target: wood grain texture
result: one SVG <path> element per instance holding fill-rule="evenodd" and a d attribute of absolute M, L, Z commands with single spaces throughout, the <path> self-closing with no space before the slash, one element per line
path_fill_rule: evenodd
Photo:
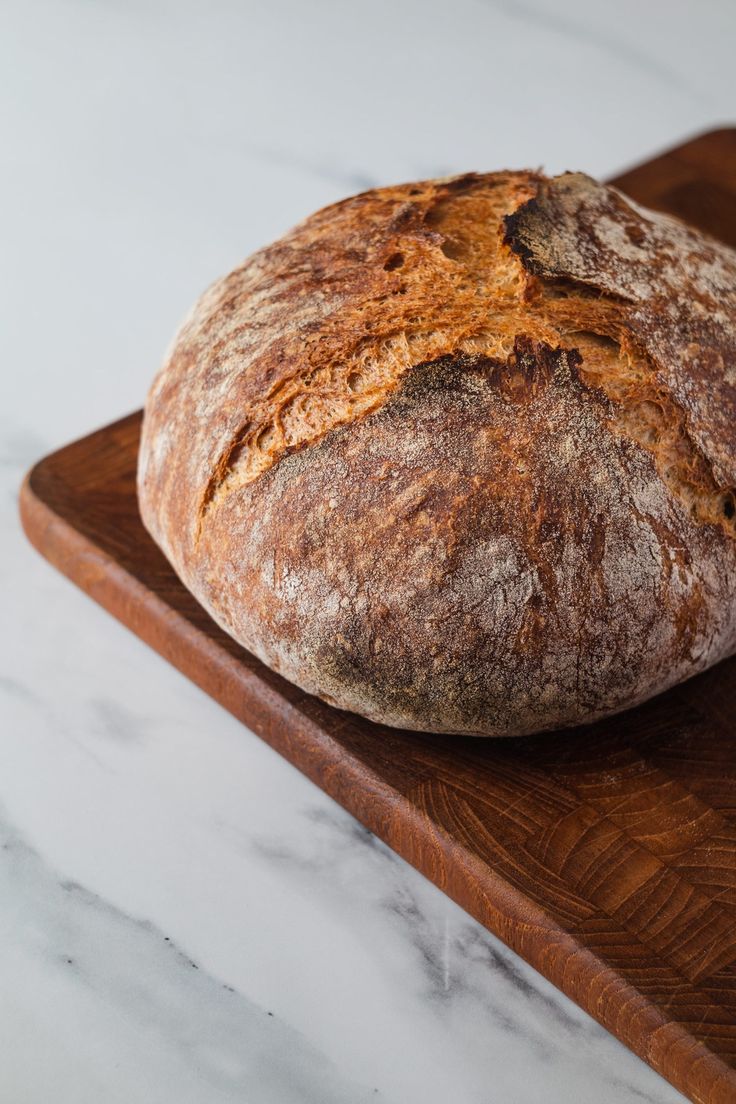
<path fill-rule="evenodd" d="M 510 741 L 488 741 L 403 733 L 333 710 L 265 668 L 217 628 L 180 583 L 141 525 L 135 498 L 135 467 L 141 415 L 136 413 L 45 458 L 30 471 L 21 492 L 21 513 L 28 538 L 48 560 L 294 764 L 694 1101 L 722 1104 L 736 1100 L 736 660 L 729 661 L 636 710 L 584 729 Z M 703 136 L 624 175 L 614 182 L 643 204 L 676 213 L 736 246 L 736 130 L 722 130 Z"/>

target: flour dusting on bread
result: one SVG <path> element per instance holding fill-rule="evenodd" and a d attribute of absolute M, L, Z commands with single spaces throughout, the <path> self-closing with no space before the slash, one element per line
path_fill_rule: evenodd
<path fill-rule="evenodd" d="M 148 397 L 138 487 L 144 521 L 190 589 L 221 624 L 264 662 L 323 699 L 388 724 L 437 731 L 506 736 L 588 721 L 637 703 L 736 650 L 736 254 L 673 219 L 653 214 L 579 173 L 548 180 L 539 174 L 506 172 L 377 189 L 320 211 L 209 290 L 186 321 Z"/>

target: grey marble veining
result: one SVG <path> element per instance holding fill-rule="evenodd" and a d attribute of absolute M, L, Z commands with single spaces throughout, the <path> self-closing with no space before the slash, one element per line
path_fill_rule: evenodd
<path fill-rule="evenodd" d="M 77 1013 L 91 1067 L 95 1065 L 95 1042 L 105 1051 L 113 1040 L 115 1054 L 127 1056 L 133 1076 L 149 1101 L 235 1101 L 255 1098 L 275 1104 L 311 1101 L 321 1104 L 389 1098 L 374 1088 L 352 1083 L 327 1055 L 317 1050 L 304 1036 L 222 980 L 208 974 L 150 921 L 126 914 L 76 882 L 61 879 L 0 816 L 0 895 L 12 923 L 13 961 L 4 965 L 15 980 L 27 960 L 48 975 L 48 987 L 56 993 L 54 1015 Z M 66 1098 L 76 1100 L 85 1095 L 90 1069 L 77 1081 L 71 1068 L 66 1075 Z M 129 1099 L 129 1083 L 104 1089 L 104 1099 Z M 27 1098 L 32 1085 L 18 1082 L 13 1087 L 13 1100 Z"/>
<path fill-rule="evenodd" d="M 702 92 L 691 83 L 688 67 L 676 68 L 654 57 L 651 50 L 643 50 L 638 47 L 630 25 L 626 27 L 627 35 L 623 38 L 617 29 L 600 25 L 600 14 L 589 4 L 569 5 L 574 11 L 567 11 L 565 5 L 540 3 L 536 5 L 525 0 L 482 0 L 497 11 L 519 21 L 531 28 L 549 32 L 562 38 L 567 48 L 573 43 L 592 48 L 609 56 L 620 68 L 620 79 L 624 81 L 626 72 L 631 66 L 643 73 L 648 81 L 660 82 L 677 92 L 684 92 L 696 102 L 700 102 L 705 98 Z M 615 21 L 619 26 L 624 22 L 619 18 Z"/>
<path fill-rule="evenodd" d="M 732 56 L 736 10 L 727 0 L 680 3 L 590 5 L 578 0 L 460 0 L 452 5 L 405 0 L 351 3 L 239 0 L 109 0 L 8 0 L 0 40 L 0 238 L 0 352 L 6 397 L 0 415 L 0 580 L 4 631 L 0 639 L 0 1032 L 0 1101 L 15 1104 L 155 1104 L 388 1101 L 397 1104 L 674 1104 L 679 1094 L 244 728 L 40 560 L 24 541 L 17 520 L 17 487 L 36 456 L 140 405 L 159 358 L 194 296 L 217 275 L 313 209 L 374 184 L 474 169 L 538 165 L 608 174 L 698 129 L 728 120 L 735 104 Z"/>
<path fill-rule="evenodd" d="M 344 190 L 345 194 L 352 194 L 379 186 L 381 182 L 378 178 L 365 170 L 354 166 L 345 166 L 327 158 L 317 158 L 304 153 L 296 153 L 266 145 L 247 148 L 246 153 L 259 163 L 283 168 L 296 174 L 306 173 Z"/>

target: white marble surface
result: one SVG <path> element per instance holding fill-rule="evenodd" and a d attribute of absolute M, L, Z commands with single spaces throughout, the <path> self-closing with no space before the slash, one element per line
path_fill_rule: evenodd
<path fill-rule="evenodd" d="M 730 0 L 591 3 L 587 0 L 500 0 L 193 3 L 189 0 L 4 0 L 0 35 L 0 346 L 2 369 L 2 647 L 0 767 L 0 1100 L 20 1104 L 355 1102 L 381 1100 L 398 1104 L 675 1103 L 679 1095 L 254 737 L 49 568 L 23 542 L 16 520 L 16 490 L 24 468 L 43 452 L 137 407 L 177 321 L 204 284 L 314 208 L 370 184 L 474 168 L 533 165 L 608 174 L 698 129 L 733 120 L 736 8 Z"/>

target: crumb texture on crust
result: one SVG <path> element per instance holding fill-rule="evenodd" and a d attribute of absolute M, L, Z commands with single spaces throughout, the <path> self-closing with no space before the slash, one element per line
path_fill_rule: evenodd
<path fill-rule="evenodd" d="M 622 300 L 622 322 L 629 340 L 649 356 L 657 382 L 683 414 L 688 434 L 711 464 L 716 480 L 723 486 L 736 487 L 736 446 L 733 439 L 736 422 L 736 255 L 733 250 L 671 217 L 642 209 L 616 191 L 581 174 L 569 173 L 541 183 L 535 197 L 506 219 L 506 239 L 529 272 L 548 280 L 571 280 Z"/>
<path fill-rule="evenodd" d="M 317 213 L 209 289 L 186 320 L 148 397 L 138 469 L 142 518 L 187 585 L 229 632 L 276 670 L 323 698 L 387 723 L 446 731 L 508 734 L 579 722 L 625 707 L 719 659 L 736 648 L 734 577 L 736 569 L 736 254 L 675 220 L 642 210 L 615 191 L 576 173 L 549 180 L 537 174 L 506 172 L 368 191 Z"/>

